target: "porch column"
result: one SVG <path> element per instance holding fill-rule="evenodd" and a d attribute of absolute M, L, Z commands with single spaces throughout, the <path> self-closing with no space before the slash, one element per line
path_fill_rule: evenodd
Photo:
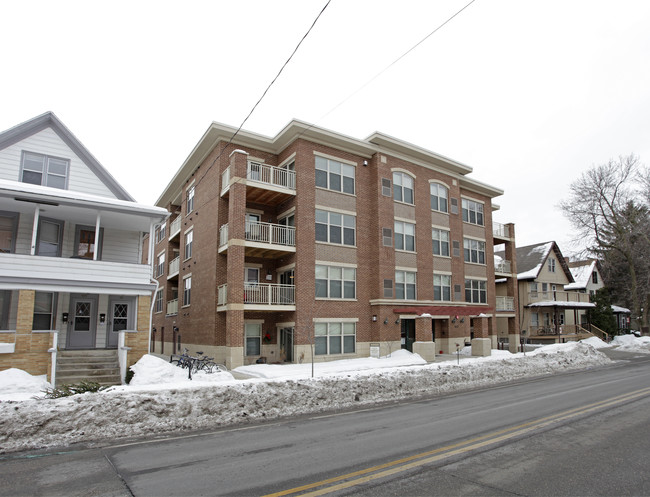
<path fill-rule="evenodd" d="M 491 356 L 491 341 L 489 337 L 489 318 L 480 316 L 473 318 L 473 322 L 474 338 L 471 342 L 472 346 L 472 356 Z"/>
<path fill-rule="evenodd" d="M 432 317 L 427 315 L 428 316 L 420 316 L 415 319 L 415 342 L 413 345 L 413 352 L 418 354 L 429 363 L 435 360 L 435 343 L 432 336 Z"/>

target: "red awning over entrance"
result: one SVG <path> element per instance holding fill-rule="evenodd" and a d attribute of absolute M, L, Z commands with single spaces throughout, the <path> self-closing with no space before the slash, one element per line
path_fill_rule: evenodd
<path fill-rule="evenodd" d="M 397 314 L 416 314 L 418 315 L 429 314 L 433 316 L 477 316 L 480 314 L 486 314 L 491 313 L 493 309 L 487 306 L 420 306 L 416 307 L 402 308 L 396 308 L 392 311 Z"/>

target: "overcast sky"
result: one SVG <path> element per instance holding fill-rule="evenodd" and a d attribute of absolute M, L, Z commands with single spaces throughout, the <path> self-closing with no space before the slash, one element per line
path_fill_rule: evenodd
<path fill-rule="evenodd" d="M 636 154 L 650 164 L 650 2 L 646 0 L 477 0 L 444 27 L 374 80 L 375 76 L 470 1 L 466 0 L 332 0 L 319 22 L 243 128 L 272 137 L 294 117 L 362 140 L 377 130 L 472 166 L 472 178 L 506 190 L 504 195 L 493 200 L 501 207 L 493 219 L 516 224 L 518 246 L 556 239 L 565 255 L 571 252 L 571 231 L 557 204 L 568 195 L 568 185 L 586 169 L 620 155 Z M 221 1 L 22 1 L 3 2 L 0 9 L 3 70 L 0 79 L 0 127 L 1 131 L 51 109 L 140 203 L 153 204 L 212 121 L 239 126 L 324 6 L 327 0 Z"/>

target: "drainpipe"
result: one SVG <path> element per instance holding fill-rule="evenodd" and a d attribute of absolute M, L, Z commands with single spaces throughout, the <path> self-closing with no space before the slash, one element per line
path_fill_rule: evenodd
<path fill-rule="evenodd" d="M 150 353 L 151 347 L 153 312 L 154 309 L 156 296 L 159 288 L 159 283 L 154 277 L 154 259 L 153 255 L 154 245 L 154 235 L 156 226 L 160 226 L 161 223 L 154 225 L 153 219 L 150 224 L 149 241 L 149 251 L 148 251 L 150 271 L 150 282 L 154 283 L 156 287 L 151 299 L 148 332 L 148 340 L 147 353 Z"/>
<path fill-rule="evenodd" d="M 56 367 L 58 344 L 58 331 L 54 331 L 52 348 L 48 349 L 48 352 L 51 353 L 51 361 L 52 361 L 50 374 L 51 378 L 51 383 L 52 387 L 55 387 L 56 377 Z"/>

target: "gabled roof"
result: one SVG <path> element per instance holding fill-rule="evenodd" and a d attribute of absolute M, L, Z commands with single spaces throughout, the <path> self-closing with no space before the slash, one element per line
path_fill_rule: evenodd
<path fill-rule="evenodd" d="M 586 289 L 592 276 L 593 271 L 597 268 L 597 260 L 592 260 L 569 262 L 568 265 L 575 282 L 564 286 L 564 290 L 575 290 Z"/>
<path fill-rule="evenodd" d="M 516 248 L 516 259 L 518 272 L 517 277 L 518 280 L 529 280 L 536 279 L 551 253 L 555 253 L 559 263 L 569 281 L 573 282 L 574 280 L 566 261 L 561 252 L 558 245 L 553 241 Z M 495 252 L 495 256 L 504 257 L 504 252 Z"/>
<path fill-rule="evenodd" d="M 59 119 L 53 112 L 49 111 L 0 133 L 0 150 L 10 146 L 43 130 L 49 128 L 53 130 L 61 139 L 86 165 L 106 186 L 119 200 L 136 201 L 128 193 L 88 150 Z"/>

